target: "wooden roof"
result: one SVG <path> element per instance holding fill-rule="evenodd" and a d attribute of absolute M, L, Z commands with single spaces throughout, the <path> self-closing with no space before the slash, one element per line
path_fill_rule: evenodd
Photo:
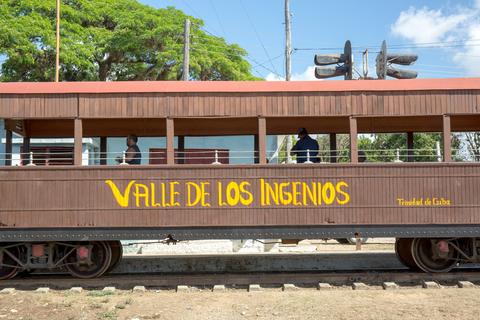
<path fill-rule="evenodd" d="M 452 115 L 452 131 L 480 131 L 480 78 L 444 79 L 282 82 L 102 82 L 50 83 L 0 83 L 0 118 L 8 119 L 7 126 L 14 131 L 34 137 L 62 137 L 71 136 L 73 132 L 73 118 L 83 119 L 84 136 L 123 136 L 131 132 L 146 136 L 162 136 L 165 131 L 164 119 L 172 117 L 175 121 L 175 132 L 179 135 L 211 135 L 254 134 L 257 129 L 257 116 L 266 117 L 267 134 L 285 134 L 295 132 L 300 127 L 308 127 L 312 133 L 348 133 L 348 117 L 358 117 L 358 132 L 397 132 L 414 131 L 437 132 L 441 130 L 442 115 Z"/>

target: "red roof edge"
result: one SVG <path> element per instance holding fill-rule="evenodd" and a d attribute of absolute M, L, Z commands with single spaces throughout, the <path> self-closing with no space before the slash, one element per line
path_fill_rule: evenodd
<path fill-rule="evenodd" d="M 235 81 L 192 81 L 188 82 L 178 81 L 148 81 L 140 82 L 136 81 L 112 82 L 61 82 L 57 83 L 47 82 L 30 82 L 0 83 L 0 94 L 52 94 L 85 93 L 209 93 L 243 93 L 276 92 L 325 92 L 386 91 L 415 91 L 438 90 L 480 90 L 480 78 L 439 78 L 435 79 L 396 80 L 332 81 L 294 81 L 290 82 L 280 81 L 243 81 L 239 82 Z"/>

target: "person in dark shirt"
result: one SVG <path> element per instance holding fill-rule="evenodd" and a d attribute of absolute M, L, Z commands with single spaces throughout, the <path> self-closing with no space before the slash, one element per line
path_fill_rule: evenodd
<path fill-rule="evenodd" d="M 127 149 L 125 152 L 125 163 L 132 165 L 140 165 L 141 163 L 141 152 L 137 144 L 138 140 L 137 136 L 133 134 L 131 134 L 127 137 L 126 141 Z M 115 160 L 120 163 L 123 163 L 123 157 L 119 157 Z"/>
<path fill-rule="evenodd" d="M 314 139 L 313 139 L 308 135 L 308 131 L 304 128 L 301 128 L 298 133 L 298 137 L 299 139 L 296 144 L 292 148 L 290 153 L 292 156 L 296 155 L 297 163 L 304 163 L 308 160 L 307 153 L 309 153 L 309 160 L 314 163 L 319 163 L 320 160 L 318 156 L 319 146 L 318 142 Z"/>

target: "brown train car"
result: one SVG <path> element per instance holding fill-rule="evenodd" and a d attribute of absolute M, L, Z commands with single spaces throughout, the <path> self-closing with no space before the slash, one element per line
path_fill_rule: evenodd
<path fill-rule="evenodd" d="M 365 237 L 395 237 L 398 257 L 408 266 L 430 272 L 448 271 L 461 262 L 477 262 L 480 251 L 480 164 L 452 162 L 451 132 L 480 131 L 480 79 L 429 79 L 425 80 L 294 82 L 290 83 L 234 82 L 23 83 L 0 83 L 0 118 L 5 120 L 6 131 L 5 166 L 0 168 L 0 278 L 11 278 L 24 269 L 65 266 L 74 276 L 86 278 L 99 276 L 112 269 L 121 257 L 120 239 L 226 239 L 271 238 L 294 239 Z M 408 150 L 414 149 L 412 132 L 441 132 L 443 139 L 442 162 L 359 163 L 357 143 L 358 133 L 408 132 Z M 254 165 L 200 165 L 184 164 L 176 158 L 183 150 L 175 150 L 175 138 L 230 135 L 254 135 Z M 307 127 L 311 132 L 331 134 L 331 163 L 303 164 L 267 164 L 266 135 L 292 134 L 300 127 Z M 117 166 L 107 165 L 107 137 L 123 137 L 132 132 L 144 137 L 161 137 L 166 139 L 166 165 Z M 31 138 L 74 137 L 74 166 L 32 166 L 12 167 L 12 132 L 23 137 L 23 151 L 28 154 Z M 101 165 L 82 166 L 82 137 L 100 137 Z M 350 135 L 349 163 L 336 163 L 336 134 Z"/>

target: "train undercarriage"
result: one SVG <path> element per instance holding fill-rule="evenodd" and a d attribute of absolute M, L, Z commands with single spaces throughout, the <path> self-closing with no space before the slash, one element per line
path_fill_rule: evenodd
<path fill-rule="evenodd" d="M 37 269 L 60 269 L 65 270 L 73 276 L 79 278 L 87 279 L 99 277 L 115 268 L 121 260 L 123 252 L 120 241 L 62 242 L 43 242 L 1 243 L 0 248 L 0 280 L 10 279 L 21 273 Z M 480 262 L 480 238 L 397 238 L 395 244 L 395 251 L 398 258 L 408 269 L 432 273 L 448 272 L 461 264 Z"/>
<path fill-rule="evenodd" d="M 35 269 L 64 269 L 74 277 L 86 279 L 99 277 L 115 268 L 121 260 L 123 252 L 120 241 L 93 241 L 89 242 L 54 242 L 36 243 L 32 242 L 24 243 L 2 243 L 0 246 L 0 280 L 10 279 L 23 272 L 28 272 Z"/>

